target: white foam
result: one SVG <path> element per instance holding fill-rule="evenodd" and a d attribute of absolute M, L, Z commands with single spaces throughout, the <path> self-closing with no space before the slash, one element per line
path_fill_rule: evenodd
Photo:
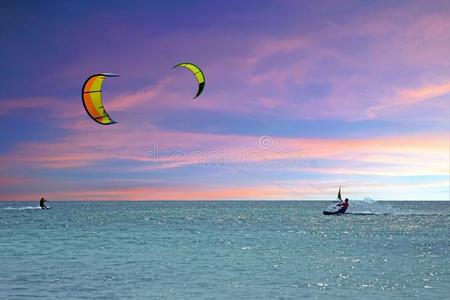
<path fill-rule="evenodd" d="M 352 200 L 350 206 L 348 210 L 349 213 L 374 214 L 381 215 L 389 215 L 402 214 L 401 210 L 393 207 L 389 203 L 383 202 L 378 202 L 370 198 L 365 198 L 362 200 Z M 403 212 L 404 214 L 408 212 Z"/>
<path fill-rule="evenodd" d="M 2 208 L 5 210 L 28 210 L 43 209 L 39 206 L 26 206 L 24 207 L 8 207 Z"/>

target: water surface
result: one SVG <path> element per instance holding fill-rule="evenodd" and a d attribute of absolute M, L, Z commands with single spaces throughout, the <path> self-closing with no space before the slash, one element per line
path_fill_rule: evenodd
<path fill-rule="evenodd" d="M 50 202 L 51 210 L 36 209 L 36 203 L 18 202 L 0 202 L 0 299 L 54 298 L 73 299 L 82 298 L 119 299 L 130 298 L 149 299 L 297 299 L 301 297 L 316 299 L 391 299 L 446 299 L 450 291 L 450 202 L 353 202 L 349 212 L 372 213 L 367 215 L 322 216 L 322 211 L 330 204 L 326 202 L 236 202 Z"/>

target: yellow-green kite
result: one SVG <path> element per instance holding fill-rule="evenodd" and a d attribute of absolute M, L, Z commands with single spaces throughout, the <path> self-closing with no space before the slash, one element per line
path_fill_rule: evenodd
<path fill-rule="evenodd" d="M 195 76 L 199 84 L 198 91 L 194 99 L 198 97 L 202 92 L 205 86 L 205 78 L 204 74 L 200 68 L 194 64 L 190 63 L 180 63 L 173 67 L 174 68 L 179 67 L 183 67 L 191 71 Z"/>
<path fill-rule="evenodd" d="M 89 116 L 95 121 L 100 124 L 105 125 L 110 125 L 115 123 L 106 112 L 103 106 L 102 99 L 102 87 L 104 79 L 108 77 L 118 77 L 119 75 L 107 73 L 98 73 L 100 74 L 95 74 L 89 77 L 85 82 L 82 89 L 82 101 L 85 109 Z"/>

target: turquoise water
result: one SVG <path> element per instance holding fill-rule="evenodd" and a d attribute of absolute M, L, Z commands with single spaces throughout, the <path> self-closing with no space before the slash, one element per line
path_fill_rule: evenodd
<path fill-rule="evenodd" d="M 313 299 L 386 299 L 391 298 L 440 299 L 447 298 L 450 291 L 450 202 L 393 202 L 353 201 L 350 212 L 373 213 L 368 215 L 323 216 L 322 211 L 329 202 L 49 202 L 50 210 L 34 209 L 37 203 L 15 202 L 0 202 L 0 299 L 56 298 L 69 299 L 83 298 L 116 299 L 132 298 L 143 299 L 297 299 L 304 296 Z"/>

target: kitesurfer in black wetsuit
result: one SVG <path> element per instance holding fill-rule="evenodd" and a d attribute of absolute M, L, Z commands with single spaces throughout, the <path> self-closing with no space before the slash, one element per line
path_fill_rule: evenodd
<path fill-rule="evenodd" d="M 45 203 L 47 200 L 43 198 L 41 198 L 40 201 L 40 205 L 41 209 L 49 209 L 45 204 Z"/>
<path fill-rule="evenodd" d="M 342 207 L 335 213 L 337 214 L 341 214 L 345 213 L 349 206 L 349 201 L 347 197 L 344 202 L 336 205 Z"/>

